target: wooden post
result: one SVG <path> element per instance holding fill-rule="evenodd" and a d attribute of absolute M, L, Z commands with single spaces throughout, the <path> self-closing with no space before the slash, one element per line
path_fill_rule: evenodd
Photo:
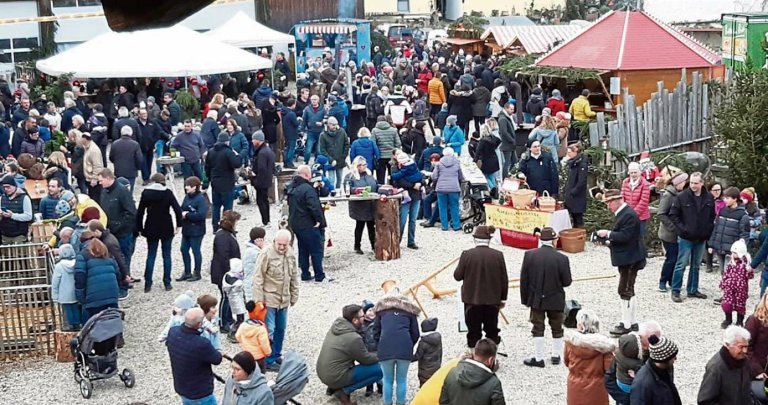
<path fill-rule="evenodd" d="M 400 199 L 389 198 L 384 201 L 380 200 L 377 206 L 375 226 L 376 239 L 375 244 L 375 256 L 377 260 L 386 261 L 398 259 L 401 257 L 400 246 L 399 215 Z"/>
<path fill-rule="evenodd" d="M 55 360 L 61 363 L 74 362 L 75 359 L 71 352 L 70 347 L 70 342 L 77 334 L 77 332 L 65 332 L 58 330 L 54 331 L 55 353 Z"/>

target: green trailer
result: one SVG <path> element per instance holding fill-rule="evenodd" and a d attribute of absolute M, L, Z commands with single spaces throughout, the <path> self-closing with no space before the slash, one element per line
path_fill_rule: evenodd
<path fill-rule="evenodd" d="M 768 47 L 768 14 L 762 13 L 724 13 L 721 18 L 722 26 L 722 51 L 723 63 L 728 67 L 735 70 L 749 67 L 754 68 L 768 68 L 766 60 L 766 51 Z"/>

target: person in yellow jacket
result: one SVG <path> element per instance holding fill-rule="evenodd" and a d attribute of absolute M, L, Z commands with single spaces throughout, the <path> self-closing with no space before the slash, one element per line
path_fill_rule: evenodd
<path fill-rule="evenodd" d="M 254 319 L 249 319 L 238 327 L 235 336 L 237 341 L 242 349 L 250 353 L 256 361 L 261 369 L 262 373 L 266 372 L 266 365 L 265 360 L 272 352 L 266 325 L 261 321 Z M 249 301 L 246 307 L 251 307 L 254 301 Z"/>
<path fill-rule="evenodd" d="M 434 121 L 441 109 L 443 104 L 447 102 L 444 85 L 441 79 L 442 74 L 438 71 L 428 83 L 428 101 L 431 107 L 430 111 L 430 115 Z"/>
<path fill-rule="evenodd" d="M 416 394 L 410 405 L 439 405 L 439 402 L 443 385 L 446 378 L 449 372 L 456 367 L 463 357 L 464 356 L 450 360 L 441 367 L 441 368 L 437 370 L 433 376 L 426 381 Z"/>
<path fill-rule="evenodd" d="M 76 216 L 81 217 L 83 212 L 89 207 L 93 207 L 97 208 L 100 214 L 99 221 L 105 228 L 107 225 L 108 219 L 106 214 L 97 202 L 85 194 L 78 194 L 77 197 L 77 203 L 75 207 Z"/>
<path fill-rule="evenodd" d="M 68 214 L 59 218 L 55 221 L 59 232 L 65 227 L 69 227 L 74 229 L 78 222 L 88 223 L 88 221 L 83 221 L 83 215 L 86 209 L 93 207 L 99 212 L 99 217 L 97 218 L 102 225 L 106 228 L 108 219 L 107 216 L 98 203 L 85 194 L 76 195 L 70 191 L 64 191 L 61 195 L 61 199 L 67 201 L 74 210 Z M 58 235 L 56 231 L 49 241 L 49 245 L 52 249 L 58 247 L 59 242 Z"/>
<path fill-rule="evenodd" d="M 596 116 L 596 113 L 592 111 L 588 98 L 590 92 L 588 89 L 584 89 L 579 97 L 573 100 L 569 108 L 569 112 L 574 120 L 579 121 L 588 121 Z"/>

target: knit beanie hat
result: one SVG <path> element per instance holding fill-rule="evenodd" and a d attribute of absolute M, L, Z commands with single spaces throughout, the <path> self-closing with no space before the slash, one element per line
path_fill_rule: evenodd
<path fill-rule="evenodd" d="M 174 301 L 173 306 L 183 311 L 193 308 L 196 304 L 194 297 L 194 292 L 189 290 L 183 293 L 176 297 Z"/>
<path fill-rule="evenodd" d="M 243 265 L 241 259 L 236 258 L 232 258 L 229 263 L 230 265 L 230 272 L 234 274 L 242 275 L 243 273 Z"/>
<path fill-rule="evenodd" d="M 94 219 L 100 219 L 100 212 L 98 208 L 94 207 L 87 207 L 83 212 L 81 216 L 81 222 L 86 223 Z"/>
<path fill-rule="evenodd" d="M 432 142 L 434 146 L 440 146 L 442 142 L 442 138 L 439 136 L 434 136 L 433 138 L 433 142 Z"/>
<path fill-rule="evenodd" d="M 60 195 L 59 198 L 61 200 L 68 201 L 74 198 L 75 196 L 73 192 L 69 190 L 63 190 Z"/>
<path fill-rule="evenodd" d="M 640 167 L 639 163 L 635 162 L 631 162 L 628 166 L 628 172 L 630 172 L 636 170 L 640 171 Z"/>
<path fill-rule="evenodd" d="M 449 115 L 446 120 L 446 123 L 449 125 L 455 125 L 457 122 L 457 116 L 455 115 Z"/>
<path fill-rule="evenodd" d="M 76 255 L 76 254 L 72 245 L 68 244 L 63 244 L 59 249 L 59 258 L 63 260 L 71 259 L 75 259 Z"/>
<path fill-rule="evenodd" d="M 746 188 L 740 192 L 740 198 L 745 201 L 746 205 L 747 204 L 751 203 L 754 199 L 755 198 L 754 191 L 749 188 Z"/>
<path fill-rule="evenodd" d="M 404 165 L 408 164 L 410 162 L 410 158 L 407 154 L 403 153 L 399 153 L 396 158 L 399 164 Z"/>
<path fill-rule="evenodd" d="M 682 173 L 678 173 L 675 177 L 673 177 L 671 181 L 674 186 L 678 186 L 681 184 L 685 183 L 688 179 L 688 174 L 684 172 L 680 172 Z"/>
<path fill-rule="evenodd" d="M 235 355 L 231 360 L 236 363 L 249 375 L 250 375 L 255 371 L 256 367 L 256 363 L 252 354 L 246 351 L 242 351 Z"/>
<path fill-rule="evenodd" d="M 374 307 L 374 303 L 369 300 L 364 300 L 362 304 L 362 307 L 363 313 L 366 313 L 368 309 L 370 309 Z"/>
<path fill-rule="evenodd" d="M 59 200 L 56 205 L 55 208 L 55 213 L 58 218 L 60 218 L 66 215 L 70 212 L 71 208 L 67 200 Z"/>
<path fill-rule="evenodd" d="M 678 355 L 678 346 L 672 341 L 664 336 L 660 337 L 653 335 L 648 338 L 650 344 L 649 349 L 651 359 L 658 362 L 665 362 L 670 360 Z"/>
<path fill-rule="evenodd" d="M 230 138 L 228 134 L 225 132 L 221 132 L 217 137 L 217 143 L 224 143 L 229 142 Z"/>

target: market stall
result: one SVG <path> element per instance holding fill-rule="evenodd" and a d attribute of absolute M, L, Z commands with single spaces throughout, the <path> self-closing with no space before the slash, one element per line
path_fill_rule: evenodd
<path fill-rule="evenodd" d="M 498 229 L 494 238 L 497 242 L 505 245 L 522 249 L 538 248 L 538 238 L 534 234 L 534 230 L 549 226 L 553 228 L 558 234 L 573 227 L 567 210 L 562 209 L 549 212 L 536 209 L 516 208 L 511 206 L 492 204 L 486 204 L 485 208 L 487 225 L 492 225 Z"/>

